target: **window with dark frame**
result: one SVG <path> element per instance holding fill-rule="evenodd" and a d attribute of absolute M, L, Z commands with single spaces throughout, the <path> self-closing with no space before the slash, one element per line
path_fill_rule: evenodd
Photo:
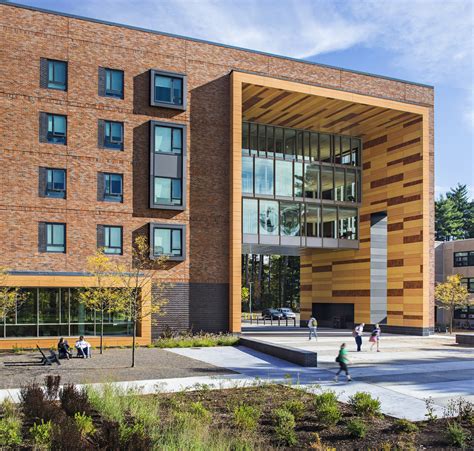
<path fill-rule="evenodd" d="M 155 132 L 154 147 L 154 151 L 157 153 L 164 153 L 181 154 L 183 147 L 183 130 L 181 127 L 177 127 L 161 125 L 155 125 L 154 132 Z"/>
<path fill-rule="evenodd" d="M 46 252 L 59 253 L 65 253 L 66 247 L 66 238 L 65 234 L 66 230 L 66 225 L 63 223 L 46 223 L 46 244 L 45 248 Z"/>
<path fill-rule="evenodd" d="M 183 229 L 181 228 L 164 227 L 160 226 L 153 229 L 153 255 L 156 257 L 164 256 L 171 257 L 183 257 Z"/>
<path fill-rule="evenodd" d="M 181 179 L 160 177 L 154 177 L 154 203 L 164 205 L 182 205 L 182 183 Z"/>
<path fill-rule="evenodd" d="M 56 169 L 46 168 L 46 197 L 65 198 L 66 194 L 66 169 Z"/>
<path fill-rule="evenodd" d="M 455 252 L 454 255 L 454 267 L 459 267 L 474 266 L 474 251 L 463 251 L 461 252 Z"/>
<path fill-rule="evenodd" d="M 474 278 L 462 278 L 461 280 L 461 284 L 465 286 L 467 289 L 469 293 L 474 293 Z"/>
<path fill-rule="evenodd" d="M 120 202 L 124 201 L 123 200 L 123 174 L 104 173 L 104 201 Z"/>
<path fill-rule="evenodd" d="M 47 119 L 47 128 L 46 139 L 48 143 L 59 144 L 65 145 L 67 141 L 67 118 L 65 115 L 61 115 L 46 113 Z"/>
<path fill-rule="evenodd" d="M 186 110 L 187 76 L 182 74 L 155 70 L 151 70 L 151 95 L 150 102 L 151 106 L 155 106 L 172 108 Z"/>
<path fill-rule="evenodd" d="M 124 95 L 124 71 L 120 70 L 105 68 L 105 89 L 104 96 L 111 97 L 123 99 Z"/>
<path fill-rule="evenodd" d="M 104 142 L 103 144 L 105 148 L 117 149 L 122 150 L 123 148 L 123 122 L 108 121 L 104 121 Z"/>
<path fill-rule="evenodd" d="M 103 226 L 104 238 L 104 243 L 103 250 L 104 248 L 104 253 L 109 254 L 122 254 L 122 238 L 123 230 L 121 226 Z"/>
<path fill-rule="evenodd" d="M 47 80 L 47 88 L 52 89 L 63 90 L 63 91 L 67 90 L 67 62 L 57 60 L 53 60 L 47 59 L 47 71 L 48 75 Z"/>

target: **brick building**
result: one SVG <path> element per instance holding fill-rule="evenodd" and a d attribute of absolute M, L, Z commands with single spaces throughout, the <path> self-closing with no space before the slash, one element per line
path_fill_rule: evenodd
<path fill-rule="evenodd" d="M 114 261 L 130 260 L 133 235 L 146 234 L 155 255 L 169 254 L 168 268 L 156 275 L 170 281 L 166 314 L 155 327 L 148 322 L 141 327 L 140 340 L 145 344 L 166 325 L 181 329 L 240 331 L 241 252 L 301 254 L 302 321 L 315 312 L 325 322 L 336 316 L 345 321 L 381 322 L 393 330 L 429 333 L 433 326 L 433 87 L 121 25 L 2 2 L 0 6 L 0 168 L 0 265 L 9 269 L 8 283 L 28 290 L 29 300 L 0 328 L 1 346 L 10 346 L 36 336 L 49 343 L 59 335 L 95 334 L 96 320 L 77 303 L 77 290 L 91 282 L 85 271 L 87 257 L 103 246 Z M 108 323 L 109 343 L 128 343 L 129 322 L 110 317 Z"/>

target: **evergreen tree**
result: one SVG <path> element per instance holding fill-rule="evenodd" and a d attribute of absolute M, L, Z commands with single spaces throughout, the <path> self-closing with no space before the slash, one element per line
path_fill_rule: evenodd
<path fill-rule="evenodd" d="M 463 225 L 463 215 L 457 208 L 456 204 L 452 199 L 442 196 L 435 202 L 435 220 L 436 240 L 441 241 L 449 241 L 463 238 L 464 234 Z"/>
<path fill-rule="evenodd" d="M 455 187 L 450 189 L 446 194 L 446 198 L 450 200 L 454 203 L 455 209 L 461 214 L 462 218 L 462 233 L 460 237 L 462 239 L 474 237 L 472 234 L 473 230 L 474 212 L 474 202 L 471 200 L 469 200 L 469 196 L 467 186 L 458 183 Z"/>

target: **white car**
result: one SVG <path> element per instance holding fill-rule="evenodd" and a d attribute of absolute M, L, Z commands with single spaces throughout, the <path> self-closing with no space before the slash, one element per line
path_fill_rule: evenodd
<path fill-rule="evenodd" d="M 296 316 L 294 312 L 289 308 L 278 308 L 280 309 L 276 309 L 284 315 L 284 317 L 289 318 L 296 318 Z"/>

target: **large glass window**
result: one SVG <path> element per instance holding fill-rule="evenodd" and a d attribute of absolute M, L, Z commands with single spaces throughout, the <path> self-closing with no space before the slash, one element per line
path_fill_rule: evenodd
<path fill-rule="evenodd" d="M 105 95 L 109 97 L 123 98 L 124 91 L 123 86 L 123 79 L 124 73 L 120 70 L 109 69 L 105 69 L 105 78 L 106 76 L 105 85 Z"/>
<path fill-rule="evenodd" d="M 183 132 L 182 128 L 175 127 L 171 127 L 159 125 L 155 125 L 154 152 L 165 153 L 181 154 L 183 146 L 182 133 Z"/>
<path fill-rule="evenodd" d="M 247 199 L 243 198 L 243 234 L 258 234 L 258 200 L 254 199 Z"/>
<path fill-rule="evenodd" d="M 335 169 L 334 179 L 335 187 L 335 200 L 338 201 L 344 201 L 345 199 L 345 182 L 344 169 L 336 168 Z"/>
<path fill-rule="evenodd" d="M 284 132 L 284 147 L 285 159 L 294 159 L 295 157 L 296 145 L 296 131 L 292 129 L 285 129 Z"/>
<path fill-rule="evenodd" d="M 118 226 L 104 226 L 104 253 L 109 254 L 122 254 L 122 227 Z"/>
<path fill-rule="evenodd" d="M 17 302 L 16 313 L 16 323 L 19 324 L 37 324 L 37 301 L 36 296 L 37 292 L 36 288 L 27 289 L 21 289 L 21 296 Z M 15 320 L 13 318 L 12 324 Z"/>
<path fill-rule="evenodd" d="M 342 137 L 341 140 L 341 163 L 346 165 L 350 165 L 352 164 L 351 145 L 351 141 L 349 137 Z"/>
<path fill-rule="evenodd" d="M 154 177 L 154 203 L 164 205 L 182 205 L 182 183 L 181 179 L 168 178 L 162 177 Z"/>
<path fill-rule="evenodd" d="M 321 207 L 317 206 L 306 204 L 306 237 L 321 237 Z"/>
<path fill-rule="evenodd" d="M 266 126 L 264 125 L 258 125 L 258 150 L 259 156 L 266 157 Z"/>
<path fill-rule="evenodd" d="M 300 221 L 300 204 L 296 203 L 280 202 L 280 227 L 282 236 L 300 236 L 301 232 Z"/>
<path fill-rule="evenodd" d="M 104 121 L 104 147 L 108 148 L 117 149 L 123 149 L 123 123 L 119 122 L 108 121 Z"/>
<path fill-rule="evenodd" d="M 62 115 L 52 114 L 47 114 L 47 143 L 66 144 L 67 134 L 67 120 L 66 116 Z"/>
<path fill-rule="evenodd" d="M 46 223 L 46 252 L 53 252 L 64 253 L 66 245 L 66 225 L 61 223 Z"/>
<path fill-rule="evenodd" d="M 183 78 L 159 74 L 155 74 L 154 85 L 154 98 L 155 102 L 160 103 L 168 103 L 172 105 L 183 105 Z"/>
<path fill-rule="evenodd" d="M 249 124 L 247 123 L 243 123 L 242 126 L 242 153 L 246 156 L 249 152 Z"/>
<path fill-rule="evenodd" d="M 258 151 L 258 125 L 254 123 L 250 123 L 249 138 L 249 146 L 251 155 L 257 155 Z"/>
<path fill-rule="evenodd" d="M 65 197 L 66 189 L 66 170 L 62 169 L 48 169 L 46 170 L 47 174 L 47 179 L 46 194 L 48 197 L 63 198 Z"/>
<path fill-rule="evenodd" d="M 48 60 L 48 78 L 47 87 L 51 89 L 66 90 L 67 84 L 67 63 L 63 61 L 52 60 Z"/>
<path fill-rule="evenodd" d="M 266 131 L 267 131 L 266 135 L 267 145 L 266 143 L 267 152 L 267 156 L 268 158 L 272 158 L 274 157 L 275 147 L 275 143 L 274 128 L 275 127 L 267 126 Z"/>
<path fill-rule="evenodd" d="M 461 284 L 465 286 L 467 289 L 469 293 L 474 293 L 474 278 L 462 278 L 461 280 Z"/>
<path fill-rule="evenodd" d="M 167 228 L 163 228 L 154 228 L 154 242 L 153 253 L 155 256 L 159 256 L 182 257 L 182 229 Z"/>
<path fill-rule="evenodd" d="M 353 170 L 347 170 L 346 173 L 346 191 L 345 200 L 349 202 L 356 202 L 357 200 L 357 193 L 356 172 Z"/>
<path fill-rule="evenodd" d="M 283 140 L 283 129 L 279 127 L 275 127 L 275 157 L 278 158 L 283 158 L 284 147 Z"/>
<path fill-rule="evenodd" d="M 326 134 L 320 134 L 319 137 L 320 160 L 323 162 L 331 162 L 331 136 Z"/>
<path fill-rule="evenodd" d="M 319 176 L 320 170 L 319 166 L 314 165 L 310 164 L 305 164 L 305 198 L 311 199 L 315 199 L 319 198 Z"/>
<path fill-rule="evenodd" d="M 292 197 L 293 193 L 293 169 L 291 161 L 276 160 L 276 175 L 275 179 L 276 189 L 276 195 L 286 197 Z"/>
<path fill-rule="evenodd" d="M 303 197 L 303 164 L 295 161 L 294 166 L 294 196 L 297 197 Z"/>
<path fill-rule="evenodd" d="M 255 158 L 255 195 L 274 195 L 274 161 L 271 159 Z"/>
<path fill-rule="evenodd" d="M 455 252 L 454 255 L 454 267 L 474 266 L 474 251 L 465 251 L 461 252 Z"/>
<path fill-rule="evenodd" d="M 351 164 L 355 166 L 359 166 L 360 164 L 360 160 L 361 140 L 352 138 L 351 141 Z"/>
<path fill-rule="evenodd" d="M 261 200 L 260 203 L 259 219 L 260 231 L 260 235 L 278 235 L 279 231 L 279 219 L 278 202 L 274 201 L 269 201 Z"/>
<path fill-rule="evenodd" d="M 322 199 L 327 200 L 334 200 L 334 189 L 333 172 L 333 168 L 329 167 L 324 167 L 324 165 L 321 169 L 321 187 Z"/>
<path fill-rule="evenodd" d="M 339 238 L 345 239 L 349 239 L 353 240 L 358 239 L 358 218 L 357 209 L 353 208 L 339 208 Z"/>
<path fill-rule="evenodd" d="M 105 188 L 104 191 L 104 200 L 108 201 L 117 202 L 123 202 L 123 178 L 122 174 L 112 174 L 108 173 L 104 175 Z"/>
<path fill-rule="evenodd" d="M 38 306 L 39 304 L 39 323 L 58 323 L 59 321 L 60 303 L 59 288 L 43 288 L 39 290 Z"/>
<path fill-rule="evenodd" d="M 317 133 L 311 133 L 310 136 L 310 156 L 312 161 L 318 161 L 319 159 L 319 134 Z"/>
<path fill-rule="evenodd" d="M 323 225 L 322 229 L 324 238 L 336 238 L 337 228 L 337 209 L 334 207 L 323 207 L 323 213 L 322 217 L 323 221 Z"/>
<path fill-rule="evenodd" d="M 242 193 L 253 194 L 253 157 L 242 157 Z"/>

